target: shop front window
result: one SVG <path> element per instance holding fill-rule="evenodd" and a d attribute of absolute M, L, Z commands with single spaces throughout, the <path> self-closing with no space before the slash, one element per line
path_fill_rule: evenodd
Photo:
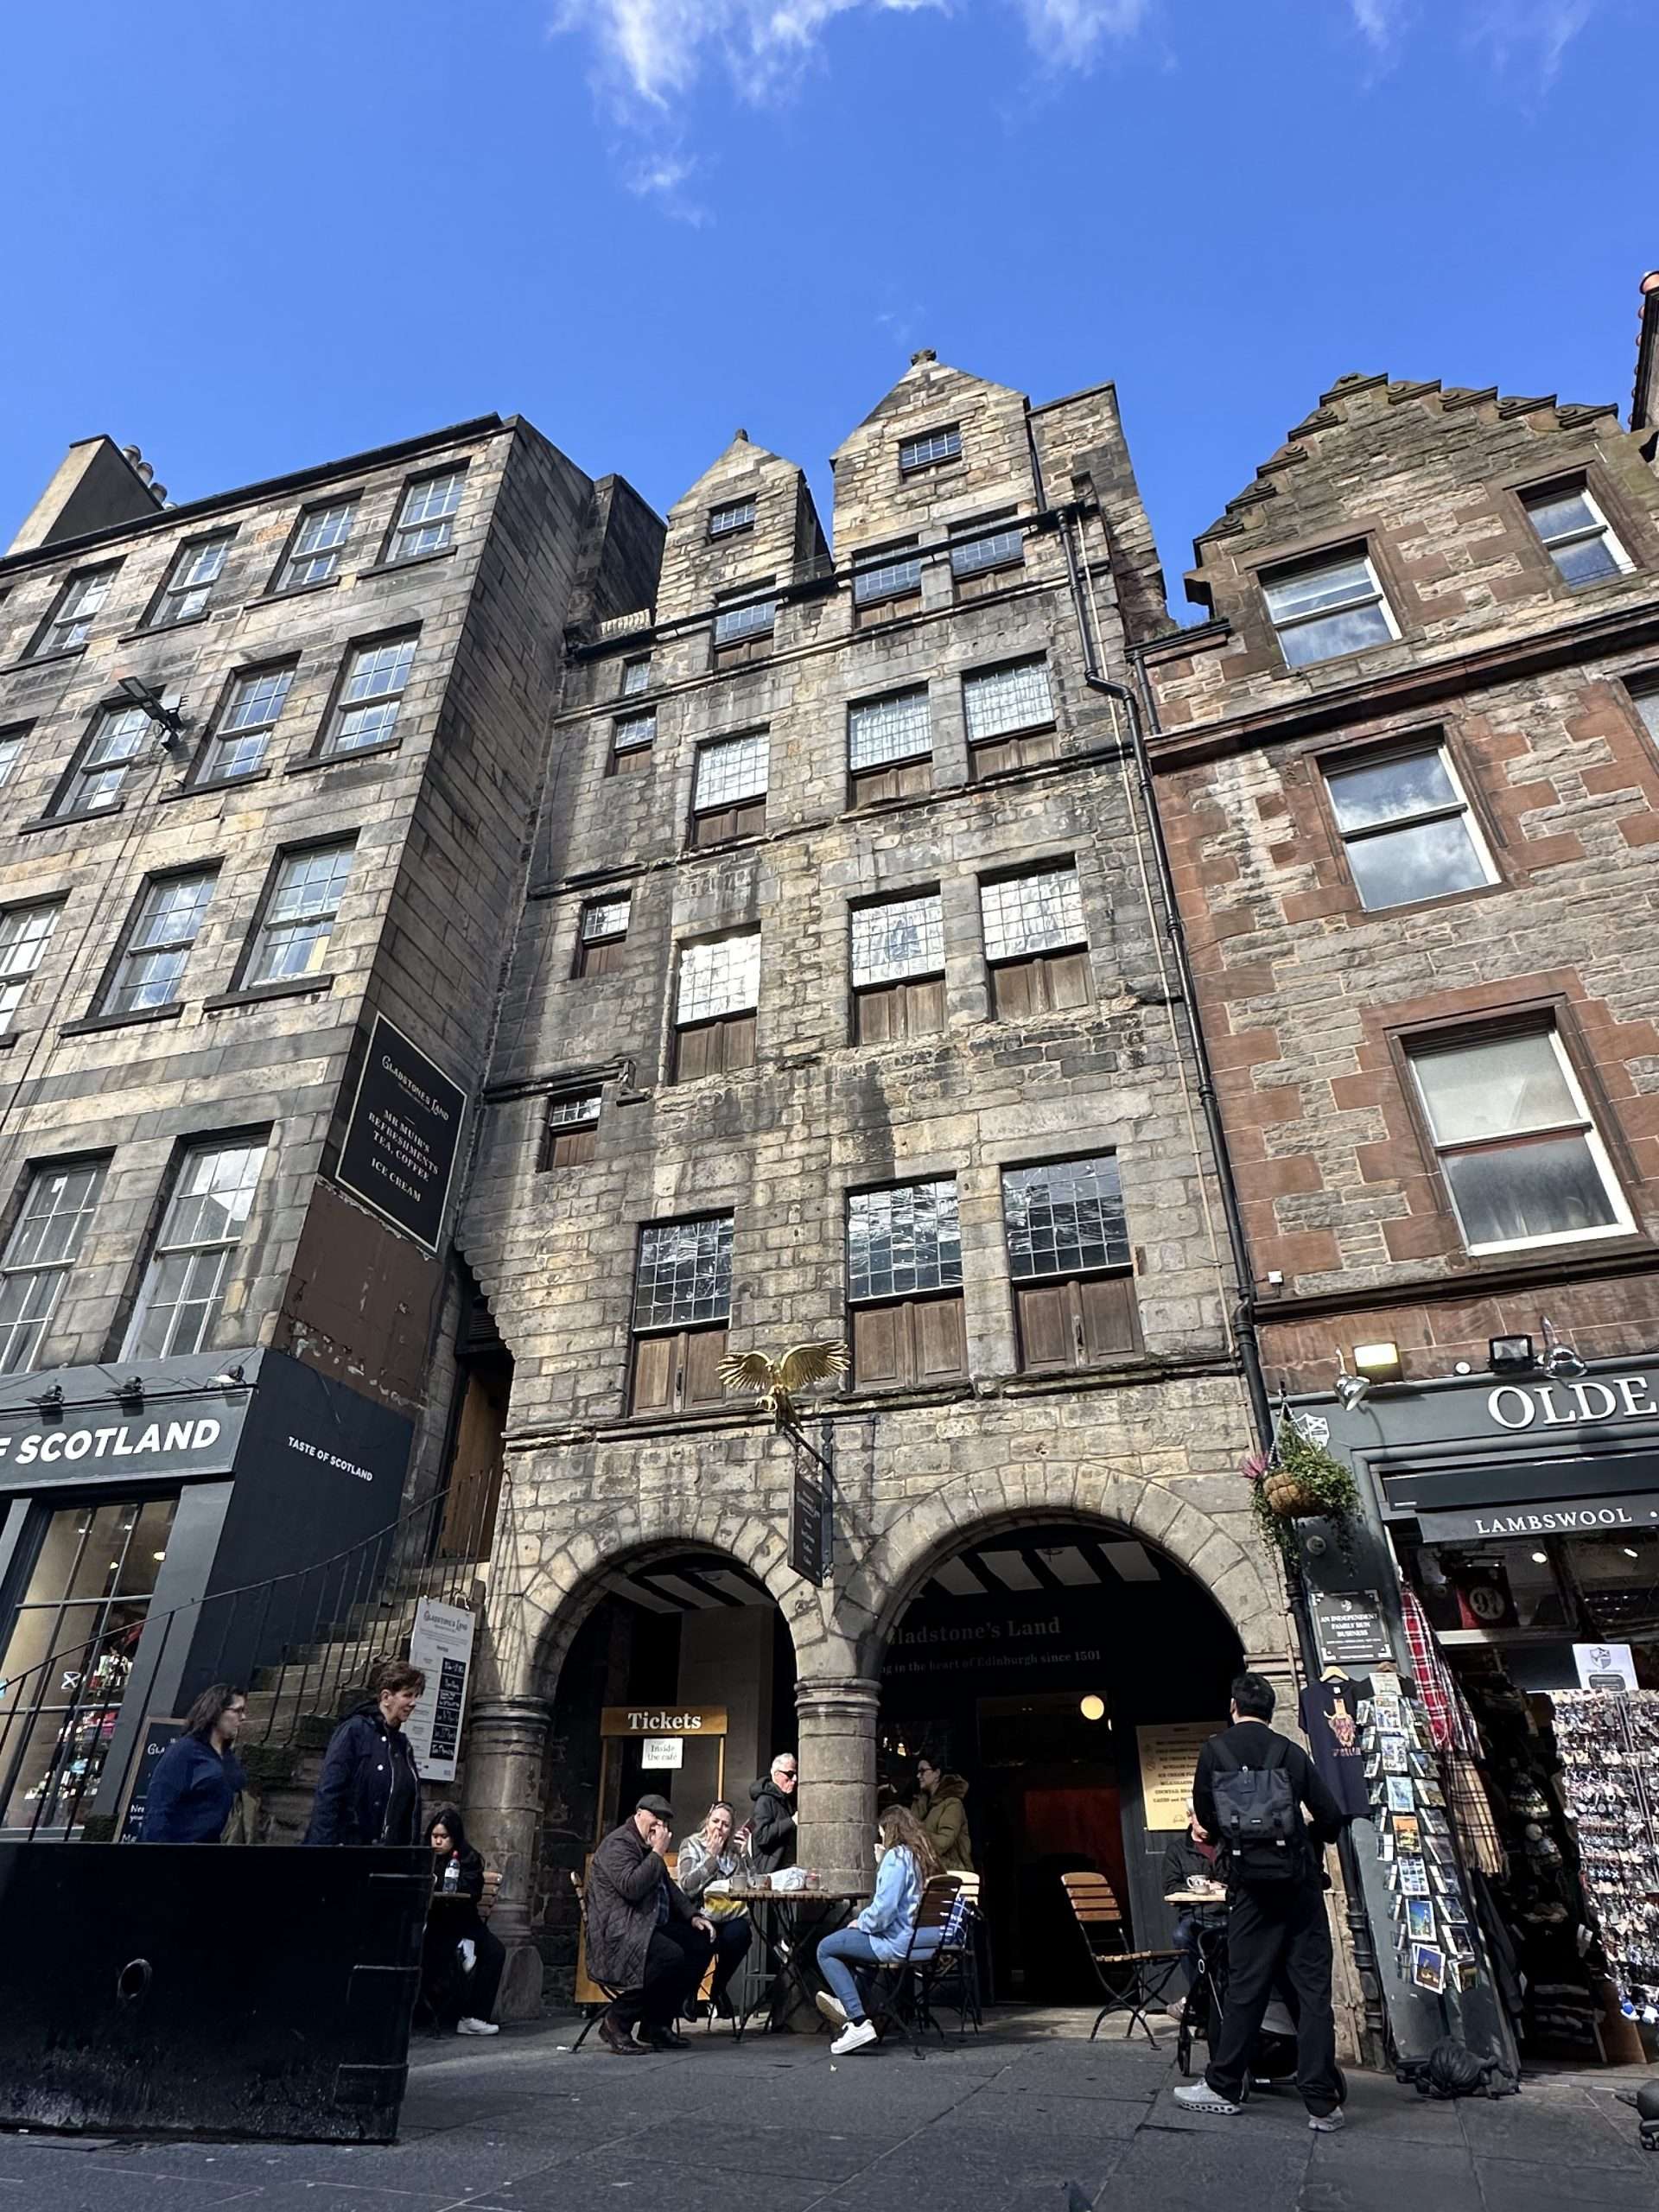
<path fill-rule="evenodd" d="M 73 1824 L 93 1806 L 176 1510 L 177 1497 L 77 1505 L 51 1513 L 0 1663 L 0 1766 L 5 1793 L 0 1829 L 56 1828 Z"/>

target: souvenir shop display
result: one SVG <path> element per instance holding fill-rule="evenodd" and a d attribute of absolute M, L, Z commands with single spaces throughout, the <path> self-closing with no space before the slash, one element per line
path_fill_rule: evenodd
<path fill-rule="evenodd" d="M 1378 1857 L 1394 1900 L 1395 1942 L 1400 1973 L 1418 1987 L 1434 1996 L 1470 1986 L 1478 1973 L 1469 1920 L 1449 1842 L 1442 1794 L 1420 1713 L 1404 1692 L 1381 1693 L 1382 1677 L 1358 1707 L 1363 1765 L 1378 1839 Z"/>
<path fill-rule="evenodd" d="M 1599 1923 L 1603 1948 L 1626 2017 L 1659 2024 L 1659 1692 L 1559 1691 L 1553 1697 L 1561 1796 L 1577 1837 L 1580 1879 Z"/>

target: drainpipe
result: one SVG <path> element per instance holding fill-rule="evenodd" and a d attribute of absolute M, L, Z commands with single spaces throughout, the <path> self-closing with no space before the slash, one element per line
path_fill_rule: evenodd
<path fill-rule="evenodd" d="M 1232 1262 L 1235 1300 L 1234 1326 L 1257 1438 L 1264 1452 L 1271 1446 L 1273 1419 L 1255 1326 L 1254 1276 L 1235 1178 L 1219 1111 L 1212 1068 L 1197 1014 L 1196 986 L 1160 818 L 1155 801 L 1140 702 L 1129 687 L 1100 674 L 1073 531 L 1081 511 L 1076 502 L 1056 508 L 1083 649 L 1084 682 L 1090 689 L 1119 702 L 1124 711 L 1142 810 L 1148 826 L 1166 939 L 1172 953 L 1196 1072 L 1198 1099 L 1215 1166 Z"/>
<path fill-rule="evenodd" d="M 1131 688 L 1101 675 L 1089 616 L 1088 600 L 1073 534 L 1082 511 L 1075 501 L 1056 510 L 1083 651 L 1084 678 L 1088 688 L 1120 703 L 1124 710 L 1141 801 L 1149 831 L 1166 934 L 1171 950 L 1196 1071 L 1202 1115 L 1216 1169 L 1232 1262 L 1236 1297 L 1234 1327 L 1256 1434 L 1263 1452 L 1270 1450 L 1274 1425 L 1256 1334 L 1254 1271 L 1207 1049 L 1198 1017 L 1196 986 L 1154 789 L 1140 701 Z M 1364 2003 L 1364 2029 L 1379 2053 L 1385 2048 L 1386 2020 L 1376 1953 L 1353 1841 L 1345 1827 L 1338 1845 L 1350 1942 Z M 1320 1672 L 1302 1578 L 1294 1562 L 1287 1562 L 1287 1582 L 1306 1679 L 1317 1683 Z M 1155 722 L 1155 706 L 1148 694 L 1147 711 Z"/>

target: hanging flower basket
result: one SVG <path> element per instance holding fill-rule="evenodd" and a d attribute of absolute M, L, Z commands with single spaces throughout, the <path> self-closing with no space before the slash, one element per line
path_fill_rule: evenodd
<path fill-rule="evenodd" d="M 1252 1454 L 1241 1463 L 1241 1471 L 1251 1485 L 1251 1512 L 1260 1535 L 1289 1560 L 1295 1556 L 1295 1522 L 1320 1516 L 1334 1521 L 1344 1549 L 1360 1501 L 1351 1470 L 1324 1446 L 1307 1437 L 1285 1407 L 1281 1412 L 1269 1455 Z"/>

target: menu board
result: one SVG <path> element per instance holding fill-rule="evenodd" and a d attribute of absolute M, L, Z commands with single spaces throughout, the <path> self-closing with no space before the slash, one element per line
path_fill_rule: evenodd
<path fill-rule="evenodd" d="M 1141 1783 L 1144 1825 L 1149 1830 L 1180 1830 L 1187 1827 L 1187 1813 L 1199 1750 L 1216 1730 L 1210 1722 L 1185 1722 L 1137 1726 L 1136 1738 Z"/>

